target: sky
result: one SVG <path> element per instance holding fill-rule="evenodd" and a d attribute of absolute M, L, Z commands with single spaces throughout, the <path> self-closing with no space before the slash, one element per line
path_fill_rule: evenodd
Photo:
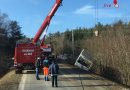
<path fill-rule="evenodd" d="M 130 19 L 130 0 L 118 0 L 118 3 L 119 7 L 117 8 L 114 7 L 113 0 L 63 0 L 62 6 L 60 7 L 51 21 L 49 28 L 47 32 L 48 33 L 54 33 L 58 31 L 61 32 L 63 32 L 68 29 L 74 29 L 80 27 L 84 27 L 88 28 L 93 27 L 99 22 L 100 22 L 103 24 L 112 24 L 120 19 L 126 22 L 128 22 Z M 12 20 L 16 20 L 18 23 L 22 28 L 21 30 L 23 34 L 29 37 L 33 38 L 43 22 L 45 18 L 48 14 L 52 7 L 55 2 L 55 0 L 0 0 L 0 12 L 2 13 L 6 13 L 9 17 Z"/>

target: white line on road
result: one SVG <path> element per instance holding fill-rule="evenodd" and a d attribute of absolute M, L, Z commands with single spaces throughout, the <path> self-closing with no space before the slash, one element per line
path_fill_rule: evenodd
<path fill-rule="evenodd" d="M 28 75 L 24 74 L 23 75 L 20 82 L 18 89 L 19 90 L 24 90 L 25 84 L 25 83 L 27 76 Z"/>

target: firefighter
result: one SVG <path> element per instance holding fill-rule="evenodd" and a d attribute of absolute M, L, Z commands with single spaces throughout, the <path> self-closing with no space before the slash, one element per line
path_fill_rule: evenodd
<path fill-rule="evenodd" d="M 49 70 L 51 75 L 52 81 L 52 87 L 54 87 L 54 82 L 55 84 L 55 86 L 58 87 L 57 79 L 59 67 L 55 60 L 53 60 L 51 66 L 50 64 Z"/>
<path fill-rule="evenodd" d="M 40 62 L 40 59 L 39 56 L 35 62 L 36 74 L 36 79 L 39 80 L 40 80 L 39 75 Z"/>
<path fill-rule="evenodd" d="M 49 61 L 47 57 L 45 57 L 45 60 L 43 62 L 43 69 L 44 77 L 45 81 L 49 81 L 48 77 L 49 73 Z"/>

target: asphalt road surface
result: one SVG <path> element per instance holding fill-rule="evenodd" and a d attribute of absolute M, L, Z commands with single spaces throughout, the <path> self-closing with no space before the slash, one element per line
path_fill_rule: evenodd
<path fill-rule="evenodd" d="M 20 82 L 18 90 L 130 90 L 130 89 L 126 88 L 125 88 L 122 86 L 113 82 L 96 75 L 88 73 L 85 71 L 79 69 L 70 65 L 66 64 L 59 64 L 60 68 L 60 73 L 58 77 L 58 87 L 52 87 L 51 84 L 51 77 L 49 76 L 50 81 L 44 81 L 44 77 L 41 73 L 40 78 L 40 80 L 36 80 L 35 76 L 35 72 L 33 71 L 24 71 L 24 73 L 22 77 L 21 82 Z"/>

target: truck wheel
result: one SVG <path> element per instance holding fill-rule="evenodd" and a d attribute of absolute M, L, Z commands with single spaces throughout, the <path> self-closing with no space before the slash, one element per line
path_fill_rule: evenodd
<path fill-rule="evenodd" d="M 22 70 L 20 69 L 16 69 L 15 72 L 17 74 L 22 74 Z"/>
<path fill-rule="evenodd" d="M 15 74 L 19 74 L 17 69 L 16 71 L 15 69 Z"/>

